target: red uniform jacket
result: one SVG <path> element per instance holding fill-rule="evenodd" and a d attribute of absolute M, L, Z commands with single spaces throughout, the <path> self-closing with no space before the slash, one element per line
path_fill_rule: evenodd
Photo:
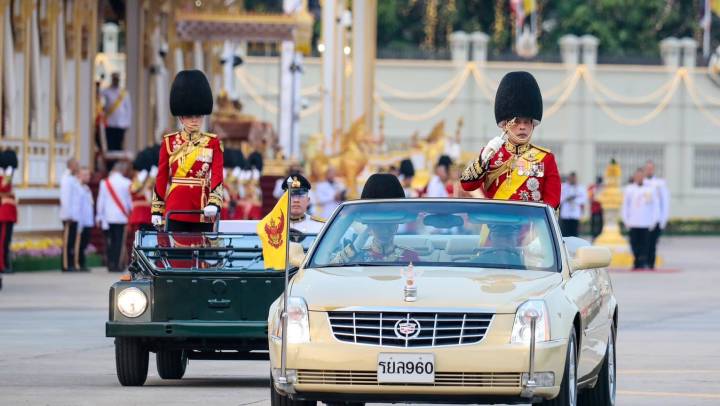
<path fill-rule="evenodd" d="M 561 182 L 556 162 L 554 156 L 549 150 L 529 144 L 517 146 L 507 142 L 484 166 L 479 157 L 463 171 L 461 178 L 461 184 L 464 190 L 471 191 L 480 188 L 487 198 L 527 201 L 543 202 L 554 208 L 558 207 L 560 202 Z"/>
<path fill-rule="evenodd" d="M 221 142 L 214 134 L 199 132 L 191 134 L 182 131 L 165 135 L 160 150 L 158 173 L 154 190 L 152 205 L 152 214 L 164 215 L 170 210 L 201 210 L 208 204 L 214 205 L 221 209 L 223 198 L 223 150 Z M 204 216 L 198 214 L 172 215 L 172 220 L 191 222 L 206 222 Z"/>
<path fill-rule="evenodd" d="M 132 209 L 131 210 L 128 222 L 133 225 L 151 224 L 151 196 L 148 195 L 148 189 L 151 187 L 152 179 L 148 178 L 142 184 L 135 179 L 131 186 Z"/>
<path fill-rule="evenodd" d="M 12 176 L 2 175 L 0 178 L 0 222 L 6 222 L 17 223 L 17 210 L 15 198 L 12 189 Z"/>

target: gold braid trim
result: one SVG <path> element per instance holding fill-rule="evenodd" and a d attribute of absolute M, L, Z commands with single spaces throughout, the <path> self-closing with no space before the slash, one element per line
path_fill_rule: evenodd
<path fill-rule="evenodd" d="M 163 216 L 165 213 L 165 202 L 159 198 L 154 190 L 153 189 L 153 193 L 151 207 L 151 213 L 154 215 L 159 215 Z"/>
<path fill-rule="evenodd" d="M 485 172 L 485 168 L 483 166 L 480 162 L 479 156 L 475 161 L 471 162 L 464 170 L 461 176 L 460 181 L 474 181 L 479 179 L 483 176 Z"/>
<path fill-rule="evenodd" d="M 216 205 L 217 207 L 221 207 L 223 206 L 224 194 L 223 184 L 221 182 L 216 188 L 211 191 L 209 196 L 208 203 L 209 204 Z"/>

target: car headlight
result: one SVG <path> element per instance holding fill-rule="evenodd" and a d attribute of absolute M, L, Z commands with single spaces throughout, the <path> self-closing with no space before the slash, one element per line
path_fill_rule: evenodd
<path fill-rule="evenodd" d="M 130 287 L 121 291 L 117 296 L 117 307 L 121 314 L 127 317 L 132 318 L 138 317 L 144 313 L 147 307 L 147 296 L 139 289 L 135 287 Z"/>
<path fill-rule="evenodd" d="M 531 321 L 534 316 L 536 319 L 536 323 L 535 336 L 536 342 L 546 341 L 550 340 L 550 334 L 549 315 L 545 301 L 541 300 L 529 300 L 520 305 L 516 313 L 511 336 L 511 343 L 518 343 L 527 344 L 530 342 L 531 326 Z"/>
<path fill-rule="evenodd" d="M 287 302 L 288 309 L 287 314 L 287 342 L 295 344 L 302 343 L 306 343 L 310 341 L 309 319 L 308 307 L 304 299 L 300 297 L 288 297 Z"/>

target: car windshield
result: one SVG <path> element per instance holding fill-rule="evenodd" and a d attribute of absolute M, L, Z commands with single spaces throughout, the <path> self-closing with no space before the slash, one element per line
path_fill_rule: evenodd
<path fill-rule="evenodd" d="M 540 206 L 464 201 L 451 202 L 443 201 L 415 200 L 350 204 L 343 206 L 327 227 L 308 262 L 309 267 L 375 266 L 390 265 L 406 265 L 411 262 L 418 266 L 471 267 L 558 271 L 557 248 L 546 209 Z"/>
<path fill-rule="evenodd" d="M 155 271 L 265 271 L 264 260 L 262 253 L 262 242 L 256 234 L 231 233 L 194 233 L 172 232 L 143 231 L 139 233 L 135 248 L 144 263 Z M 291 234 L 291 240 L 298 242 L 306 252 L 315 239 L 316 235 L 297 235 Z"/>

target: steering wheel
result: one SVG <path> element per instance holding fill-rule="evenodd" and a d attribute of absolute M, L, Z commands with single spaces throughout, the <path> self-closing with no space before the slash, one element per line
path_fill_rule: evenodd
<path fill-rule="evenodd" d="M 491 256 L 500 255 L 504 253 L 511 257 L 517 260 L 516 264 L 524 264 L 523 257 L 517 249 L 513 248 L 495 247 L 487 248 L 479 252 L 476 258 Z"/>

